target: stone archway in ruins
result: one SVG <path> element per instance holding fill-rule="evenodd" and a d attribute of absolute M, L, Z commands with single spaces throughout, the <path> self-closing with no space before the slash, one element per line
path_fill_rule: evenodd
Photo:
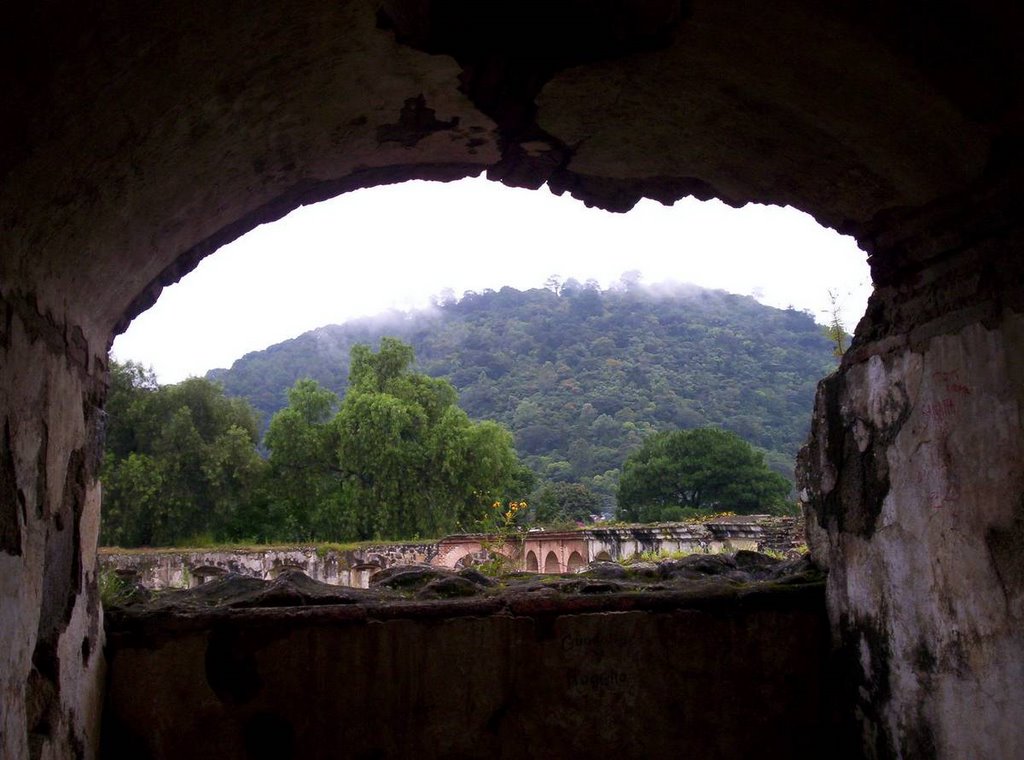
<path fill-rule="evenodd" d="M 831 3 L 791 0 L 759 10 L 733 0 L 588 4 L 471 3 L 461 0 L 256 3 L 241 14 L 233 6 L 184 0 L 171 13 L 157 3 L 119 12 L 118 7 L 56 2 L 5 8 L 1 70 L 6 100 L 0 154 L 0 687 L 5 697 L 0 755 L 90 755 L 99 725 L 102 630 L 95 569 L 107 349 L 114 334 L 219 245 L 300 205 L 353 189 L 414 178 L 451 179 L 482 173 L 512 186 L 549 187 L 611 210 L 626 211 L 642 196 L 669 202 L 686 195 L 793 205 L 858 239 L 869 253 L 876 290 L 839 373 L 822 382 L 801 475 L 814 556 L 829 570 L 829 604 L 867 754 L 1008 757 L 1024 752 L 1022 659 L 1024 480 L 1021 257 L 1024 186 L 1024 23 L 1014 3 Z"/>
<path fill-rule="evenodd" d="M 537 556 L 533 550 L 529 550 L 526 555 L 525 566 L 526 571 L 535 573 L 539 571 L 539 564 Z"/>
<path fill-rule="evenodd" d="M 554 551 L 548 551 L 548 552 L 545 558 L 544 567 L 544 573 L 549 574 L 556 574 L 562 571 L 558 558 Z"/>
<path fill-rule="evenodd" d="M 586 563 L 584 559 L 580 553 L 576 551 L 573 551 L 568 558 L 566 566 L 567 572 L 574 573 L 579 571 L 585 567 Z"/>

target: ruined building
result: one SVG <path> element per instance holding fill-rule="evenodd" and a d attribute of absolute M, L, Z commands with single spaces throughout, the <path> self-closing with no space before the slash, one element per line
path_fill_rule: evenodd
<path fill-rule="evenodd" d="M 218 246 L 305 203 L 380 183 L 486 175 L 510 186 L 549 187 L 605 209 L 626 211 L 642 196 L 669 202 L 684 196 L 791 205 L 857 239 L 869 254 L 875 291 L 840 370 L 821 384 L 800 474 L 814 556 L 828 570 L 827 607 L 859 754 L 871 757 L 1007 758 L 1024 756 L 1024 504 L 1021 411 L 1024 370 L 1024 213 L 1024 10 L 1010 0 L 919 2 L 904 0 L 788 0 L 762 5 L 725 0 L 480 1 L 456 0 L 322 0 L 158 3 L 45 1 L 6 4 L 0 15 L 0 640 L 0 757 L 90 757 L 97 745 L 105 657 L 95 567 L 107 354 L 113 335 Z"/>

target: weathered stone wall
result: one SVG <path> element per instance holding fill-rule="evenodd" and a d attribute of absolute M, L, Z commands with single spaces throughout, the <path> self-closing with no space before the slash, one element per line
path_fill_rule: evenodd
<path fill-rule="evenodd" d="M 1006 207 L 988 195 L 960 202 L 983 204 L 969 223 L 964 213 L 944 218 L 941 209 L 899 221 L 898 234 L 878 237 L 878 248 L 900 251 L 874 272 L 880 286 L 841 369 L 819 387 L 811 445 L 804 453 L 808 530 L 814 555 L 829 569 L 829 609 L 845 655 L 870 757 L 1024 757 L 1024 727 L 1007 716 L 1024 710 L 1024 438 L 1021 423 L 1024 406 L 1024 316 L 1019 289 L 1024 232 L 1019 200 Z"/>
<path fill-rule="evenodd" d="M 95 545 L 98 536 L 99 488 L 95 475 L 101 453 L 102 387 L 94 378 L 98 370 L 77 330 L 37 311 L 33 300 L 0 291 L 0 757 L 39 757 L 47 747 L 63 747 L 65 756 L 83 755 L 97 740 L 101 693 L 103 630 L 97 587 Z"/>
<path fill-rule="evenodd" d="M 153 549 L 121 552 L 115 549 L 100 549 L 99 568 L 114 572 L 124 580 L 151 590 L 190 588 L 229 572 L 268 581 L 289 570 L 299 570 L 318 582 L 356 588 L 368 588 L 371 577 L 378 570 L 399 565 L 426 564 L 449 568 L 468 566 L 487 559 L 486 536 L 474 535 L 450 536 L 436 543 L 379 545 L 341 551 L 312 547 L 195 551 Z M 747 516 L 722 519 L 694 525 L 674 524 L 551 532 L 543 531 L 531 532 L 500 550 L 522 570 L 563 573 L 583 568 L 603 553 L 612 559 L 625 559 L 643 552 L 713 552 L 766 549 L 786 553 L 802 543 L 802 522 L 794 518 L 771 518 L 760 516 Z M 536 565 L 531 565 L 528 555 L 532 552 Z"/>
<path fill-rule="evenodd" d="M 363 603 L 281 609 L 222 610 L 127 620 L 110 632 L 110 671 L 104 730 L 104 757 L 184 758 L 442 758 L 597 757 L 609 755 L 658 758 L 686 756 L 726 759 L 756 757 L 821 758 L 820 747 L 841 735 L 828 680 L 830 643 L 821 585 L 741 592 L 697 586 L 692 592 L 561 597 L 540 591 L 462 601 Z M 843 745 L 828 754 L 843 760 Z"/>
<path fill-rule="evenodd" d="M 368 588 L 370 579 L 376 570 L 403 564 L 430 564 L 437 557 L 437 544 L 394 544 L 341 551 L 308 547 L 256 550 L 209 551 L 141 550 L 120 553 L 115 550 L 100 550 L 99 562 L 101 568 L 109 570 L 126 580 L 152 590 L 171 588 L 191 588 L 212 578 L 231 573 L 267 580 L 289 570 L 300 570 L 312 579 L 328 584 L 357 588 Z"/>
<path fill-rule="evenodd" d="M 592 528 L 587 530 L 589 556 L 588 563 L 603 555 L 612 560 L 624 559 L 647 552 L 734 552 L 740 550 L 791 552 L 805 543 L 802 518 L 752 516 L 736 516 L 721 518 L 698 524 L 667 524 L 655 526 L 628 526 L 609 528 Z"/>

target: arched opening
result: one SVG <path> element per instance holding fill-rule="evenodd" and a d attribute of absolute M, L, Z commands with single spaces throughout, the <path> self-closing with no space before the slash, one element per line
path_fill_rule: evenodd
<path fill-rule="evenodd" d="M 211 334 L 220 313 L 238 314 L 225 332 L 236 335 L 247 314 L 264 311 L 268 290 L 279 303 L 353 301 L 358 292 L 403 290 L 395 273 L 387 288 L 366 288 L 364 280 L 385 280 L 388 271 L 369 274 L 350 259 L 327 256 L 339 235 L 353 235 L 352 244 L 392 270 L 414 269 L 413 281 L 454 275 L 473 258 L 507 260 L 512 268 L 489 273 L 498 278 L 526 269 L 528 237 L 496 243 L 491 257 L 465 257 L 477 244 L 458 237 L 422 254 L 423 264 L 400 253 L 415 246 L 415 237 L 375 240 L 376 225 L 361 237 L 352 227 L 381 215 L 381 203 L 405 217 L 415 208 L 421 213 L 404 226 L 433 241 L 467 212 L 468 197 L 487 196 L 489 203 L 469 209 L 474 217 L 498 213 L 506 204 L 529 231 L 537 226 L 566 235 L 544 246 L 529 280 L 513 282 L 520 290 L 491 279 L 492 287 L 444 298 L 429 311 L 373 316 L 373 323 L 315 312 L 285 334 L 289 340 L 266 348 L 267 337 L 199 366 L 232 397 L 250 401 L 263 421 L 257 436 L 265 454 L 288 449 L 270 441 L 268 426 L 289 404 L 293 384 L 309 376 L 336 397 L 322 428 L 341 405 L 352 344 L 394 336 L 413 345 L 417 361 L 457 388 L 459 404 L 473 419 L 495 421 L 510 429 L 518 454 L 542 484 L 581 486 L 595 505 L 562 517 L 570 522 L 613 516 L 617 478 L 627 457 L 656 431 L 720 425 L 762 449 L 774 470 L 791 480 L 794 456 L 805 436 L 814 383 L 835 361 L 815 319 L 795 308 L 783 309 L 792 273 L 773 265 L 767 269 L 788 288 L 765 301 L 757 319 L 748 315 L 759 301 L 663 280 L 704 260 L 724 259 L 729 251 L 761 244 L 729 236 L 747 220 L 760 232 L 750 238 L 769 238 L 766 228 L 778 231 L 778 247 L 747 258 L 755 262 L 804 251 L 794 268 L 805 272 L 826 255 L 865 270 L 856 248 L 792 210 L 760 208 L 744 211 L 686 201 L 671 209 L 646 201 L 625 216 L 585 209 L 572 199 L 506 188 L 483 179 L 440 186 L 416 183 L 405 197 L 396 188 L 359 192 L 302 210 L 237 241 L 208 262 L 232 261 L 234 269 L 203 269 L 163 295 L 156 306 L 136 321 L 145 328 L 160 318 L 165 327 L 150 329 L 144 342 L 163 349 L 185 336 L 182 313 L 198 318 L 195 335 Z M 306 496 L 302 483 L 286 483 L 279 477 L 269 513 L 288 516 L 285 527 L 264 525 L 259 541 L 368 540 L 374 536 L 324 534 L 312 516 L 338 507 L 340 497 L 319 485 Z M 571 247 L 587 254 L 567 261 L 573 267 L 592 258 L 612 261 L 602 270 L 569 270 L 580 277 L 543 283 L 543 277 Z M 314 248 L 312 238 L 327 241 L 318 258 L 289 257 L 287 264 L 299 282 L 286 287 L 278 253 L 282 247 Z M 348 272 L 357 288 L 330 296 L 302 286 L 311 270 L 334 290 Z M 704 255 L 673 258 L 672 246 L 693 249 L 700 241 L 680 237 L 696 226 L 705 229 Z M 224 292 L 256 293 L 260 305 L 247 312 L 227 302 Z M 614 272 L 628 265 L 661 266 L 649 287 L 637 273 Z M 110 504 L 122 496 L 113 475 L 104 494 Z M 819 363 L 808 373 L 807 341 L 817 346 Z M 755 267 L 738 262 L 706 276 L 718 276 Z M 415 529 L 378 538 L 398 540 L 427 532 Z M 826 298 L 827 282 L 802 287 Z M 629 244 L 652 251 L 619 258 Z M 118 356 L 134 359 L 130 346 L 117 341 Z M 662 515 L 624 517 L 634 522 L 659 522 Z M 189 359 L 197 354 L 195 338 L 184 339 Z M 252 280 L 249 288 L 229 287 L 244 275 Z M 121 516 L 140 504 L 132 492 Z M 785 232 L 795 234 L 801 244 L 784 245 Z M 282 474 L 302 469 L 290 461 L 279 468 Z M 733 350 L 742 359 L 721 370 Z M 254 534 L 237 527 L 231 541 Z M 434 207 L 426 202 L 434 196 L 451 200 Z M 727 377 L 742 365 L 747 374 L 738 379 Z M 751 281 L 735 285 L 737 291 L 754 290 Z M 499 216 L 488 216 L 487 228 L 501 224 Z M 580 284 L 587 273 L 604 277 Z M 337 519 L 334 524 L 356 525 L 360 521 Z M 201 316 L 203 302 L 217 310 Z M 170 430 L 170 425 L 151 424 L 149 429 Z M 770 345 L 770 355 L 753 349 Z"/>
<path fill-rule="evenodd" d="M 612 561 L 612 558 L 608 551 L 604 550 L 600 550 L 594 557 L 594 561 Z"/>
<path fill-rule="evenodd" d="M 480 561 L 479 556 L 479 552 L 471 551 L 463 551 L 451 564 L 451 566 L 456 569 L 461 569 L 467 567 L 472 567 Z"/>
<path fill-rule="evenodd" d="M 527 572 L 533 572 L 535 573 L 539 571 L 539 565 L 537 555 L 533 550 L 529 550 L 526 556 L 526 560 L 525 564 Z"/>
<path fill-rule="evenodd" d="M 578 572 L 585 567 L 585 560 L 578 551 L 573 551 L 570 555 L 567 561 L 567 572 L 574 573 Z"/>
<path fill-rule="evenodd" d="M 546 556 L 544 566 L 544 573 L 549 574 L 557 574 L 561 572 L 561 566 L 557 556 L 554 551 L 549 551 Z"/>
<path fill-rule="evenodd" d="M 586 21 L 570 13 L 542 24 L 511 9 L 498 30 L 480 15 L 452 13 L 429 3 L 417 12 L 397 2 L 319 6 L 304 14 L 268 2 L 243 15 L 226 6 L 167 16 L 154 6 L 120 20 L 59 4 L 15 19 L 9 135 L 0 151 L 5 233 L 0 282 L 0 547 L 12 602 L 1 639 L 14 642 L 0 664 L 3 692 L 15 695 L 0 755 L 24 756 L 30 735 L 46 755 L 65 756 L 96 742 L 94 698 L 100 672 L 93 558 L 106 349 L 111 336 L 218 245 L 301 204 L 360 187 L 415 178 L 453 179 L 486 170 L 511 185 L 550 185 L 592 203 L 623 211 L 644 195 L 669 201 L 687 194 L 793 204 L 870 244 L 879 292 L 840 375 L 824 384 L 804 470 L 811 539 L 844 580 L 828 588 L 837 641 L 865 643 L 873 666 L 850 686 L 866 706 L 860 731 L 876 754 L 1012 755 L 1022 730 L 1005 706 L 1020 703 L 1018 625 L 1011 612 L 1020 602 L 1016 523 L 1022 447 L 1015 420 L 1021 392 L 1010 368 L 1019 338 L 1019 234 L 1020 173 L 1016 156 L 1021 108 L 1019 18 L 1008 4 L 881 10 L 798 2 L 772 18 L 723 3 L 630 4 Z M 937 655 L 982 639 L 986 656 L 947 662 Z M 43 735 L 26 723 L 26 700 L 56 728 Z M 957 724 L 943 716 L 979 711 L 981 719 Z M 910 630 L 927 629 L 934 640 L 907 640 Z M 931 569 L 938 557 L 946 570 L 938 587 Z M 87 684 L 72 695 L 59 685 Z"/>

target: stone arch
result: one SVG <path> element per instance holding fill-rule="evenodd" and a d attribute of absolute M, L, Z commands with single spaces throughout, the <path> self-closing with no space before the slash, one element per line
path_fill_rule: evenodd
<path fill-rule="evenodd" d="M 594 561 L 612 561 L 612 557 L 607 550 L 601 550 L 594 556 Z"/>
<path fill-rule="evenodd" d="M 782 93 L 789 111 L 716 121 L 716 130 L 700 129 L 701 117 L 724 116 L 735 104 L 713 93 L 747 75 L 733 55 L 719 67 L 701 66 L 705 78 L 687 79 L 667 74 L 722 57 L 719 37 L 699 35 L 667 47 L 639 30 L 650 24 L 671 30 L 679 18 L 649 18 L 650 11 L 637 11 L 634 44 L 648 53 L 627 66 L 610 61 L 586 70 L 572 67 L 572 59 L 591 60 L 597 40 L 580 40 L 562 50 L 563 69 L 552 72 L 539 91 L 521 92 L 522 106 L 537 101 L 537 120 L 549 126 L 526 149 L 506 147 L 504 116 L 459 94 L 460 79 L 474 68 L 422 51 L 457 53 L 473 29 L 444 32 L 402 14 L 394 14 L 395 32 L 380 33 L 357 3 L 325 13 L 319 28 L 303 41 L 269 33 L 249 55 L 279 64 L 265 68 L 260 86 L 238 91 L 232 103 L 217 93 L 218 70 L 191 71 L 190 89 L 207 112 L 180 116 L 222 122 L 226 129 L 182 131 L 148 138 L 123 134 L 112 124 L 96 132 L 97 149 L 105 148 L 105 140 L 126 142 L 139 150 L 189 157 L 182 163 L 156 162 L 139 189 L 137 225 L 176 232 L 157 236 L 144 255 L 129 244 L 117 247 L 120 255 L 137 255 L 140 266 L 124 268 L 114 297 L 93 305 L 98 324 L 119 330 L 155 300 L 163 286 L 177 280 L 218 247 L 259 224 L 278 218 L 295 207 L 359 188 L 408 179 L 453 179 L 488 172 L 512 185 L 547 183 L 587 202 L 622 212 L 646 195 L 666 202 L 691 194 L 741 203 L 752 200 L 797 205 L 826 222 L 860 232 L 858 223 L 885 207 L 908 203 L 926 191 L 954 187 L 964 167 L 931 160 L 937 151 L 958 158 L 960 164 L 983 160 L 978 147 L 945 134 L 971 128 L 961 116 L 947 112 L 942 123 L 908 147 L 887 124 L 914 124 L 933 93 L 910 86 L 888 105 L 883 129 L 870 123 L 877 108 L 877 70 L 860 66 L 844 73 L 852 80 L 841 115 L 813 102 L 813 94 L 797 90 Z M 184 35 L 176 59 L 162 61 L 163 70 L 217 49 L 216 40 L 239 24 L 225 13 L 201 33 Z M 602 112 L 602 130 L 629 135 L 629 142 L 605 141 L 596 154 L 558 163 L 555 154 L 570 160 L 575 136 Z M 782 78 L 818 66 L 826 51 L 808 48 L 796 60 L 778 55 L 761 62 L 761 76 Z M 609 108 L 615 87 L 596 87 L 592 77 L 623 84 L 638 77 L 652 88 L 628 115 Z M 312 77 L 297 77 L 295 65 L 314 62 L 320 43 L 340 36 L 363 41 L 361 45 L 342 49 Z M 131 69 L 121 87 L 146 87 L 153 98 L 170 95 L 156 63 Z M 191 201 L 180 206 L 152 205 L 183 171 L 197 180 L 181 190 Z M 875 60 L 878 46 L 858 35 L 843 40 L 843 54 Z M 879 145 L 874 154 L 828 151 L 828 145 L 874 139 Z M 289 29 L 282 14 L 263 8 L 249 23 Z M 516 36 L 517 47 L 533 34 L 533 19 L 519 18 L 520 26 L 491 32 Z M 888 180 L 845 184 L 839 193 L 831 177 L 856 174 Z M 778 183 L 768 155 L 787 155 L 786 183 Z M 885 149 L 898 151 L 906 171 L 892 176 Z M 633 165 L 630 177 L 659 177 L 649 181 L 615 178 L 612 165 Z M 266 135 L 287 136 L 287 149 L 267 151 Z M 365 76 L 383 65 L 405 67 L 390 77 Z M 681 118 L 694 129 L 682 140 L 670 132 Z M 101 193 L 96 201 L 110 212 L 122 199 Z M 738 20 L 708 14 L 709 30 Z M 739 160 L 723 166 L 726 152 L 745 145 Z M 655 94 L 675 90 L 688 105 Z M 407 42 L 395 60 L 394 33 Z M 259 107 L 260 118 L 247 121 L 245 108 Z M 851 135 L 850 113 L 865 117 Z M 97 93 L 101 101 L 126 93 L 114 90 Z M 92 279 L 87 285 L 103 291 L 105 282 Z M 328 126 L 346 122 L 344 131 Z"/>
<path fill-rule="evenodd" d="M 468 551 L 468 550 L 461 553 L 454 561 L 451 566 L 455 569 L 461 569 L 475 565 L 479 560 L 480 551 Z"/>
<path fill-rule="evenodd" d="M 1021 331 L 1021 241 L 1022 27 L 1012 3 L 950 2 L 913 10 L 908 3 L 827 4 L 796 0 L 785 11 L 738 11 L 730 2 L 689 4 L 684 17 L 677 2 L 624 3 L 581 22 L 570 13 L 539 22 L 525 4 L 508 4 L 497 29 L 481 14 L 444 13 L 428 1 L 412 12 L 406 0 L 316 4 L 304 16 L 283 3 L 259 3 L 244 15 L 214 3 L 168 16 L 154 4 L 122 18 L 60 0 L 12 17 L 3 74 L 9 100 L 0 148 L 0 214 L 0 551 L 9 588 L 21 589 L 1 623 L 0 691 L 23 696 L 26 673 L 34 672 L 40 695 L 58 695 L 58 685 L 31 665 L 65 651 L 92 652 L 66 669 L 69 682 L 94 685 L 41 706 L 54 728 L 41 752 L 63 757 L 94 743 L 98 728 L 86 722 L 103 668 L 88 641 L 96 624 L 95 539 L 107 348 L 113 335 L 218 246 L 296 206 L 360 187 L 417 178 L 452 179 L 482 172 L 513 186 L 549 187 L 608 209 L 626 210 L 642 196 L 669 202 L 685 195 L 794 205 L 857 237 L 870 252 L 876 293 L 838 374 L 822 384 L 809 447 L 800 465 L 812 547 L 845 578 L 827 589 L 839 640 L 873 642 L 873 669 L 850 688 L 875 700 L 862 728 L 876 755 L 914 755 L 921 741 L 951 755 L 1010 755 L 1024 740 L 1011 706 L 1024 702 L 1024 685 L 1007 679 L 1020 665 L 1019 622 L 1013 615 L 1024 593 L 1015 558 L 1018 495 L 1005 490 L 1024 476 L 1020 427 L 1000 424 L 1024 401 L 1010 368 Z M 973 660 L 966 676 L 934 654 L 983 637 L 991 655 Z M 0 756 L 25 756 L 28 726 L 17 716 L 1 738 Z M 884 505 L 903 522 L 898 552 L 878 535 Z M 900 575 L 904 567 L 928 567 L 937 555 L 947 560 L 945 580 L 933 590 L 927 573 Z M 908 615 L 927 622 L 936 642 L 904 642 Z M 939 717 L 968 709 L 980 719 L 955 726 Z M 920 661 L 933 662 L 927 687 L 911 673 Z M 972 615 L 961 619 L 956 602 L 969 597 Z M 982 482 L 976 461 L 994 467 Z M 1007 694 L 1002 708 L 983 693 Z M 22 696 L 8 713 L 25 716 Z M 101 54 L 90 40 L 110 41 Z M 959 578 L 982 578 L 969 589 Z"/>
<path fill-rule="evenodd" d="M 561 565 L 555 552 L 553 551 L 548 551 L 545 558 L 544 569 L 544 573 L 549 574 L 557 574 L 562 572 Z"/>
<path fill-rule="evenodd" d="M 577 551 L 573 551 L 570 555 L 567 561 L 567 572 L 574 573 L 579 571 L 585 567 L 586 563 L 581 554 Z"/>
<path fill-rule="evenodd" d="M 536 553 L 532 549 L 527 552 L 525 560 L 525 568 L 527 572 L 533 572 L 535 573 L 539 571 L 539 565 Z"/>

